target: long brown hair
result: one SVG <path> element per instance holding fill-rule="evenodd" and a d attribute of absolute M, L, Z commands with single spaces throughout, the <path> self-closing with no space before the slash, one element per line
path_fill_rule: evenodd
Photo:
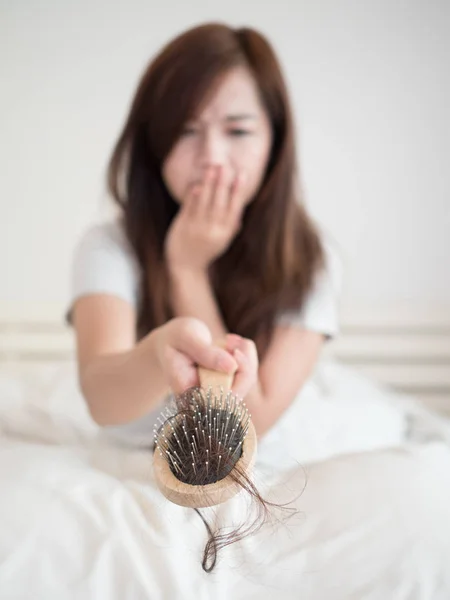
<path fill-rule="evenodd" d="M 212 285 L 228 330 L 254 340 L 261 360 L 270 342 L 277 316 L 281 311 L 300 309 L 312 285 L 314 276 L 324 257 L 319 236 L 303 205 L 296 175 L 296 157 L 293 121 L 286 87 L 279 63 L 269 42 L 258 32 L 249 28 L 234 29 L 225 25 L 212 23 L 195 27 L 180 35 L 166 45 L 145 70 L 138 86 L 125 124 L 112 154 L 108 168 L 108 189 L 121 209 L 126 234 L 140 265 L 142 276 L 141 300 L 137 325 L 139 338 L 175 316 L 170 305 L 169 279 L 164 256 L 165 237 L 179 207 L 166 188 L 161 175 L 162 165 L 179 137 L 186 122 L 193 117 L 201 104 L 227 71 L 238 66 L 245 66 L 256 80 L 262 104 L 271 122 L 273 142 L 264 178 L 256 195 L 245 211 L 241 229 L 226 252 L 213 263 L 210 270 Z"/>

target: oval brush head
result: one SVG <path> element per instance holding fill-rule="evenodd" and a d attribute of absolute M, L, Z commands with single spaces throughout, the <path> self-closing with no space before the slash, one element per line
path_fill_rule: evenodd
<path fill-rule="evenodd" d="M 216 505 L 226 501 L 240 491 L 239 475 L 247 474 L 253 465 L 256 454 L 256 434 L 248 411 L 243 401 L 230 390 L 234 376 L 199 368 L 200 387 L 192 388 L 174 398 L 173 402 L 163 411 L 159 420 L 160 426 L 155 432 L 154 468 L 156 481 L 163 494 L 170 500 L 179 505 L 197 508 Z"/>

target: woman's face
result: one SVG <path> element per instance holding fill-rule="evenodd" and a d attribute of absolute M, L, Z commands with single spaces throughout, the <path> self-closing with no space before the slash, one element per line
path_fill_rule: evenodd
<path fill-rule="evenodd" d="M 175 200 L 181 205 L 192 187 L 202 183 L 209 170 L 215 171 L 219 166 L 230 187 L 238 174 L 240 179 L 243 202 L 247 204 L 252 200 L 263 179 L 271 148 L 272 136 L 269 119 L 259 100 L 256 84 L 248 70 L 240 66 L 229 71 L 223 78 L 215 92 L 196 117 L 185 125 L 182 135 L 175 144 L 164 163 L 162 173 L 166 186 Z"/>

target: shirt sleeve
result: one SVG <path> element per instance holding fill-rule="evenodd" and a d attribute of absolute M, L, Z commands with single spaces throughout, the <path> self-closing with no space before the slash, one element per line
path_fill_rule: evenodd
<path fill-rule="evenodd" d="M 336 251 L 332 249 L 331 244 L 324 242 L 324 266 L 316 275 L 313 285 L 300 311 L 284 312 L 276 322 L 282 325 L 291 325 L 324 334 L 329 339 L 335 337 L 339 332 L 339 320 L 338 316 L 339 298 L 342 286 L 342 263 Z"/>
<path fill-rule="evenodd" d="M 84 233 L 75 246 L 72 262 L 69 304 L 65 317 L 68 323 L 72 324 L 72 311 L 75 301 L 80 297 L 93 294 L 109 294 L 123 299 L 136 308 L 139 288 L 139 272 L 137 262 L 119 223 L 112 222 L 92 226 Z"/>

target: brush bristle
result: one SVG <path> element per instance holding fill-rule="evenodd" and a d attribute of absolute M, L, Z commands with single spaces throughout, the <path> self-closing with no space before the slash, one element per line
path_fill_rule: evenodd
<path fill-rule="evenodd" d="M 241 456 L 243 443 L 249 427 L 250 416 L 244 402 L 231 392 L 224 393 L 222 389 L 218 390 L 210 388 L 206 390 L 196 387 L 188 390 L 172 400 L 162 413 L 154 432 L 156 449 L 166 458 L 174 475 L 182 482 L 193 485 L 205 485 L 219 481 L 229 474 Z"/>

